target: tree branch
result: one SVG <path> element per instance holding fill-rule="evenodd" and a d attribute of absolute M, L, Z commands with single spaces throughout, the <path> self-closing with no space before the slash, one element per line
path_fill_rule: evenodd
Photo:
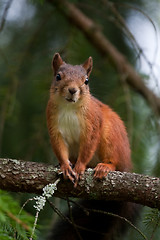
<path fill-rule="evenodd" d="M 121 76 L 125 76 L 124 80 L 135 90 L 143 96 L 147 101 L 157 115 L 160 115 L 160 98 L 157 97 L 144 83 L 142 79 L 137 73 L 127 60 L 123 54 L 118 51 L 115 47 L 107 38 L 102 32 L 100 27 L 91 19 L 83 13 L 73 4 L 65 0 L 49 0 L 47 1 L 53 4 L 62 12 L 64 16 L 76 26 L 80 29 L 87 38 L 98 50 L 101 54 L 108 56 L 111 62 L 116 69 L 121 75 Z"/>
<path fill-rule="evenodd" d="M 4 11 L 2 15 L 2 18 L 0 24 L 0 32 L 2 32 L 4 26 L 6 21 L 6 19 L 8 12 L 13 0 L 9 0 L 6 4 Z"/>
<path fill-rule="evenodd" d="M 54 196 L 63 198 L 67 196 L 80 198 L 95 199 L 115 200 L 124 201 L 128 201 L 137 203 L 151 207 L 160 209 L 160 179 L 133 173 L 118 172 L 110 172 L 107 177 L 103 180 L 97 180 L 93 178 L 93 169 L 88 169 L 85 173 L 78 185 L 77 188 L 74 188 L 74 184 L 68 180 L 64 182 L 62 175 L 59 175 L 59 168 L 56 168 L 51 165 L 33 162 L 25 162 L 21 160 L 5 159 L 0 158 L 0 188 L 9 191 L 34 193 L 38 194 L 42 193 L 43 187 L 50 183 L 54 183 L 57 178 L 61 177 L 61 180 L 58 184 L 58 188 L 54 195 Z"/>

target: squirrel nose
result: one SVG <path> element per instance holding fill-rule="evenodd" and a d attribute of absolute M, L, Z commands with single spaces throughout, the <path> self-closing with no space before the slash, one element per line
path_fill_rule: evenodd
<path fill-rule="evenodd" d="M 68 90 L 72 96 L 74 94 L 78 91 L 77 90 L 76 88 L 69 88 Z"/>

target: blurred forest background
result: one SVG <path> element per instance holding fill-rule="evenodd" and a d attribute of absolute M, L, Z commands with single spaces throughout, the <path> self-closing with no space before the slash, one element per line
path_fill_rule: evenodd
<path fill-rule="evenodd" d="M 63 2 L 59 8 L 55 1 L 30 0 L 0 0 L 0 7 L 0 157 L 20 159 L 54 164 L 58 161 L 54 158 L 51 148 L 46 123 L 45 111 L 48 98 L 50 85 L 53 77 L 51 62 L 54 53 L 59 52 L 65 61 L 74 64 L 81 64 L 91 55 L 94 61 L 94 67 L 90 79 L 90 88 L 93 95 L 112 107 L 121 117 L 125 122 L 129 135 L 135 172 L 156 176 L 160 176 L 160 121 L 144 98 L 124 81 L 122 77 L 117 71 L 107 55 L 103 54 L 93 45 L 91 40 L 86 38 L 81 30 L 77 28 L 73 22 L 68 20 L 62 10 Z M 115 1 L 67 0 L 76 5 L 84 14 L 97 23 L 102 31 L 112 44 L 125 56 L 127 60 L 141 76 L 146 85 L 159 97 L 160 91 L 160 53 L 159 49 L 160 0 L 134 0 L 130 1 L 120 0 Z M 18 224 L 13 216 L 17 217 L 20 207 L 32 195 L 26 194 L 9 194 L 1 190 L 0 195 L 0 239 L 26 239 L 26 230 L 22 223 L 17 229 L 19 237 L 16 238 L 13 230 Z M 139 226 L 149 239 L 154 235 L 152 239 L 159 239 L 160 233 L 155 226 L 159 226 L 159 215 L 156 211 L 152 212 L 149 208 L 144 208 L 143 215 L 139 222 Z M 46 232 L 56 217 L 47 205 L 40 215 L 37 239 L 45 239 Z M 35 215 L 32 202 L 25 207 L 21 221 L 32 225 L 31 215 Z M 143 239 L 131 228 L 131 234 L 125 239 Z M 64 208 L 65 203 L 58 199 L 53 199 L 57 206 Z"/>

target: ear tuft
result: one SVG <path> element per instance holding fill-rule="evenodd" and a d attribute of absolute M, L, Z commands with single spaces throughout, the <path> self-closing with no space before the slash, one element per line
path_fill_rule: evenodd
<path fill-rule="evenodd" d="M 54 71 L 55 75 L 56 74 L 60 66 L 64 63 L 59 53 L 55 53 L 53 57 L 52 63 L 52 67 Z"/>
<path fill-rule="evenodd" d="M 93 60 L 91 56 L 82 64 L 82 65 L 85 70 L 86 70 L 88 76 L 88 78 L 92 70 L 93 64 Z"/>

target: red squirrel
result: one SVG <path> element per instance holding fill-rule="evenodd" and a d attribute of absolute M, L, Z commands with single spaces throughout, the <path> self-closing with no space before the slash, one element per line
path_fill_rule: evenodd
<path fill-rule="evenodd" d="M 117 114 L 108 106 L 104 104 L 91 95 L 89 88 L 89 78 L 94 64 L 91 56 L 83 64 L 74 66 L 64 62 L 58 52 L 56 53 L 53 58 L 52 65 L 54 72 L 54 77 L 50 91 L 50 96 L 47 107 L 47 121 L 49 133 L 53 150 L 59 161 L 64 177 L 73 181 L 75 187 L 87 167 L 94 167 L 94 178 L 104 178 L 110 171 L 131 171 L 132 167 L 130 153 L 130 146 L 125 127 L 123 122 Z M 60 239 L 70 240 L 81 239 L 86 240 L 90 239 L 95 240 L 113 240 L 116 234 L 124 232 L 124 222 L 119 219 L 104 214 L 96 213 L 90 213 L 88 216 L 82 209 L 75 206 L 72 210 L 72 215 L 71 220 L 74 220 L 74 225 L 79 226 L 78 231 L 68 223 L 59 221 L 54 225 L 48 239 L 62 240 Z M 136 216 L 135 206 L 131 203 L 108 201 L 86 200 L 82 200 L 81 205 L 85 208 L 96 209 L 114 213 L 126 217 L 132 221 Z"/>
<path fill-rule="evenodd" d="M 132 167 L 130 153 L 130 147 L 129 142 L 124 124 L 120 118 L 109 106 L 104 104 L 100 101 L 91 95 L 89 88 L 89 79 L 93 65 L 92 57 L 89 57 L 83 64 L 75 66 L 65 63 L 58 52 L 53 56 L 52 65 L 54 72 L 54 77 L 50 91 L 50 96 L 47 107 L 47 123 L 52 147 L 55 154 L 59 161 L 61 169 L 65 178 L 68 178 L 73 181 L 79 179 L 87 167 L 91 167 L 94 168 L 94 178 L 103 178 L 111 171 L 131 171 Z"/>

